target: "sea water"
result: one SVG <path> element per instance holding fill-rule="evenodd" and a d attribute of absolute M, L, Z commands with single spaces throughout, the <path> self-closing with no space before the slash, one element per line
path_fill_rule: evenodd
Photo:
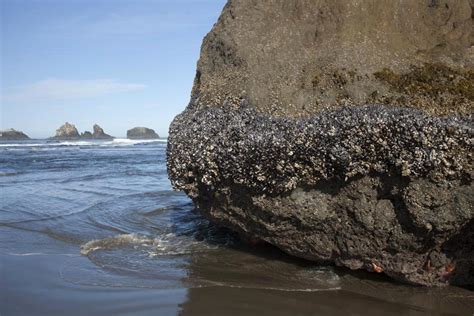
<path fill-rule="evenodd" d="M 0 315 L 243 315 L 302 315 L 307 314 L 330 315 L 429 315 L 446 314 L 470 315 L 474 310 L 474 293 L 454 287 L 430 289 L 397 284 L 383 277 L 364 273 L 354 273 L 293 258 L 270 246 L 249 246 L 242 243 L 234 233 L 214 225 L 200 215 L 186 195 L 172 190 L 166 172 L 166 140 L 138 140 L 116 139 L 112 141 L 80 141 L 54 142 L 46 141 L 2 142 L 0 148 Z"/>

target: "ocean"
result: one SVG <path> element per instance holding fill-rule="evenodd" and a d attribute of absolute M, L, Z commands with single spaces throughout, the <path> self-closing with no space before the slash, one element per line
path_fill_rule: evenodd
<path fill-rule="evenodd" d="M 0 315 L 306 315 L 471 315 L 474 311 L 474 292 L 455 287 L 435 288 L 413 287 L 392 282 L 383 276 L 323 266 L 288 256 L 274 247 L 262 245 L 253 246 L 244 244 L 234 233 L 214 225 L 203 217 L 184 193 L 172 191 L 166 170 L 166 139 L 142 141 L 116 139 L 112 141 L 50 142 L 43 140 L 0 142 Z"/>

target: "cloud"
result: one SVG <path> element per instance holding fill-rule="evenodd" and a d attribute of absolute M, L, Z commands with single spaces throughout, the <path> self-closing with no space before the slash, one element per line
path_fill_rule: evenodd
<path fill-rule="evenodd" d="M 7 90 L 4 96 L 2 97 L 3 101 L 16 102 L 43 101 L 74 99 L 94 97 L 117 93 L 137 91 L 145 89 L 147 85 L 134 83 L 123 83 L 113 79 L 74 80 L 60 79 L 46 79 L 31 84 L 12 88 Z"/>

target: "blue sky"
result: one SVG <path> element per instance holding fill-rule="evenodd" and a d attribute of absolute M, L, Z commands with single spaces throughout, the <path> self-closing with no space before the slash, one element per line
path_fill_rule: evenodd
<path fill-rule="evenodd" d="M 101 125 L 107 133 L 118 137 L 126 135 L 126 130 L 135 126 L 153 127 L 160 135 L 166 136 L 169 124 L 174 116 L 183 110 L 188 103 L 202 39 L 216 21 L 226 1 L 220 0 L 1 0 L 1 96 L 0 129 L 13 128 L 24 131 L 31 137 L 42 138 L 52 136 L 57 128 L 65 122 L 74 123 L 80 131 L 91 130 L 94 123 Z"/>

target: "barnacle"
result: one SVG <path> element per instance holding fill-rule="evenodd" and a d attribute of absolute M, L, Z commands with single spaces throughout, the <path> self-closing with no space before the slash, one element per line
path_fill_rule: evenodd
<path fill-rule="evenodd" d="M 430 272 L 434 271 L 433 270 L 433 267 L 431 262 L 432 261 L 428 259 L 428 261 L 426 263 L 425 269 Z"/>
<path fill-rule="evenodd" d="M 383 272 L 383 268 L 374 263 L 371 263 L 372 267 L 374 272 L 378 273 L 382 273 Z"/>

